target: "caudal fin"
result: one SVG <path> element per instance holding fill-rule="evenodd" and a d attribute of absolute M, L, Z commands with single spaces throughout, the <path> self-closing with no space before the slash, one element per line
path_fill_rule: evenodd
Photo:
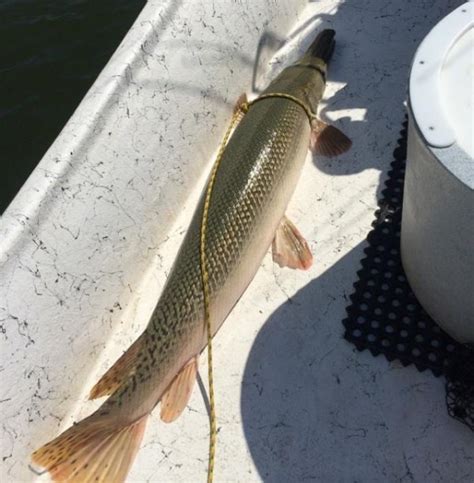
<path fill-rule="evenodd" d="M 129 471 L 139 447 L 146 427 L 147 415 L 126 426 L 120 425 L 115 421 L 108 418 L 102 418 L 92 415 L 67 430 L 59 436 L 36 451 L 32 455 L 32 464 L 41 471 L 49 472 L 53 481 L 65 481 L 75 483 L 97 482 L 108 483 L 119 483 L 124 481 Z"/>

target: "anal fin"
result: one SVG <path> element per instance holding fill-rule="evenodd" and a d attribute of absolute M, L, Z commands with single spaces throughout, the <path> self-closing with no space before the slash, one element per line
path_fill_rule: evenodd
<path fill-rule="evenodd" d="M 145 333 L 143 333 L 130 347 L 115 363 L 100 379 L 91 390 L 89 395 L 89 399 L 96 399 L 111 394 L 134 372 L 138 356 L 143 349 L 143 347 L 145 340 Z"/>
<path fill-rule="evenodd" d="M 273 261 L 277 263 L 280 267 L 288 267 L 294 269 L 299 269 L 306 270 L 311 267 L 313 258 L 307 242 L 292 222 L 288 218 L 283 217 L 276 231 L 272 246 L 272 251 Z"/>
<path fill-rule="evenodd" d="M 313 153 L 329 157 L 336 156 L 342 154 L 350 149 L 352 142 L 347 136 L 338 129 L 319 120 L 312 121 L 312 129 L 310 141 L 310 148 Z"/>
<path fill-rule="evenodd" d="M 178 418 L 185 408 L 189 400 L 196 380 L 198 365 L 198 359 L 197 356 L 191 359 L 181 370 L 167 389 L 161 399 L 161 411 L 160 416 L 163 421 L 169 423 Z"/>

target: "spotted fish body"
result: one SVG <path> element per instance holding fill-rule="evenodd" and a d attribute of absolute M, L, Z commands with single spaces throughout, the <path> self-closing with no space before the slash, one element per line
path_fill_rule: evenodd
<path fill-rule="evenodd" d="M 279 97 L 267 97 L 253 104 L 235 130 L 226 147 L 216 176 L 209 207 L 206 234 L 206 254 L 211 303 L 210 316 L 213 332 L 217 331 L 254 276 L 271 244 L 278 225 L 284 214 L 301 172 L 308 150 L 311 127 L 307 112 L 301 105 L 290 99 Z M 203 291 L 200 258 L 200 239 L 205 189 L 164 288 L 145 333 L 147 349 L 140 353 L 137 371 L 110 402 L 134 403 L 136 388 L 141 385 L 154 388 L 153 400 L 157 403 L 160 396 L 184 364 L 201 351 L 206 345 L 206 327 L 204 320 Z M 312 111 L 316 109 L 325 87 L 325 64 L 318 58 L 308 55 L 298 63 L 284 70 L 262 94 L 282 93 L 294 96 Z"/>
<path fill-rule="evenodd" d="M 207 214 L 205 251 L 209 278 L 210 318 L 213 334 L 217 331 L 254 276 L 271 244 L 297 183 L 307 153 L 311 132 L 310 113 L 315 111 L 324 91 L 326 63 L 332 51 L 334 31 L 324 31 L 316 40 L 302 59 L 282 72 L 269 86 L 257 102 L 253 102 L 233 133 L 224 150 L 214 181 Z M 168 279 L 145 332 L 117 364 L 118 369 L 107 380 L 103 390 L 96 390 L 95 396 L 112 393 L 96 412 L 33 454 L 33 461 L 49 470 L 56 479 L 68 474 L 75 481 L 94 481 L 87 471 L 81 461 L 72 465 L 71 460 L 79 450 L 84 451 L 81 441 L 94 432 L 98 444 L 106 438 L 113 439 L 115 434 L 132 433 L 133 451 L 117 454 L 128 457 L 128 464 L 122 472 L 116 470 L 117 482 L 126 475 L 143 433 L 146 417 L 158 403 L 179 372 L 205 348 L 207 340 L 205 320 L 200 245 L 205 189 Z M 99 473 L 104 482 L 111 474 Z M 61 444 L 62 456 L 56 450 Z"/>

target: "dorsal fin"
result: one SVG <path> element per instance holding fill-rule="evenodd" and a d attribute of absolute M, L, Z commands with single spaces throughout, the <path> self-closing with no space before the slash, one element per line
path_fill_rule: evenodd
<path fill-rule="evenodd" d="M 134 373 L 138 355 L 142 352 L 145 339 L 145 333 L 143 333 L 130 347 L 115 363 L 100 379 L 91 390 L 89 395 L 89 399 L 96 399 L 113 393 L 130 375 Z"/>

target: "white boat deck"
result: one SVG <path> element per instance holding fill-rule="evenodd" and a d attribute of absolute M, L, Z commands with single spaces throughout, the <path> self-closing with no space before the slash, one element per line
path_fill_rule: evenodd
<path fill-rule="evenodd" d="M 1 480 L 7 482 L 34 481 L 27 466 L 29 453 L 96 406 L 85 401 L 92 384 L 145 327 L 183 236 L 236 99 L 244 91 L 254 94 L 303 51 L 321 28 L 335 28 L 337 42 L 320 117 L 335 122 L 354 142 L 352 150 L 336 160 L 308 159 L 288 213 L 307 238 L 314 252 L 314 266 L 307 273 L 278 268 L 268 256 L 249 288 L 227 320 L 214 342 L 215 382 L 219 431 L 215 481 L 434 482 L 474 482 L 474 438 L 469 429 L 447 415 L 443 380 L 357 350 L 343 339 L 343 320 L 364 245 L 402 125 L 409 69 L 416 47 L 433 25 L 462 2 L 451 0 L 396 2 L 389 0 L 316 1 L 189 2 L 150 0 L 135 24 L 55 143 L 2 217 L 0 256 L 1 381 L 0 406 L 2 433 Z M 128 482 L 205 481 L 209 434 L 207 410 L 201 391 L 196 387 L 189 406 L 179 421 L 167 426 L 154 413 Z M 206 357 L 201 358 L 202 385 L 206 387 Z"/>

